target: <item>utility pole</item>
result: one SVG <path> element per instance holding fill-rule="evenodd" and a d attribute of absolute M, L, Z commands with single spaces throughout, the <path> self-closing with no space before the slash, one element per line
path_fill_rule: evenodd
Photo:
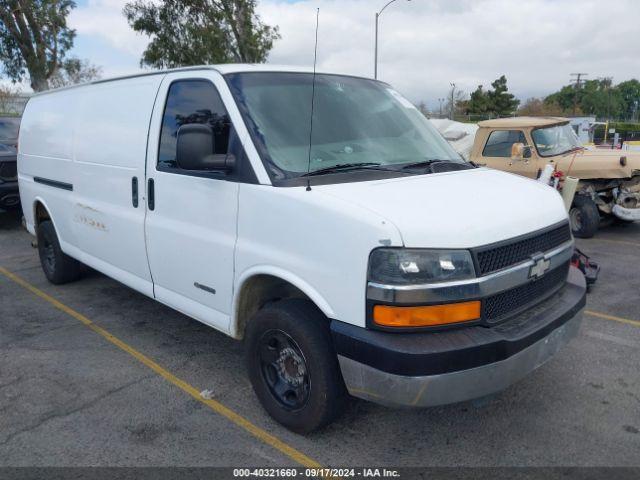
<path fill-rule="evenodd" d="M 453 120 L 454 119 L 455 99 L 455 92 L 456 84 L 452 82 L 450 84 L 452 88 L 451 91 L 451 98 L 450 115 L 450 119 Z"/>
<path fill-rule="evenodd" d="M 439 118 L 442 118 L 442 110 L 443 104 L 445 100 L 444 98 L 438 98 L 439 106 Z"/>
<path fill-rule="evenodd" d="M 581 82 L 581 78 L 588 75 L 588 73 L 571 73 L 570 76 L 572 77 L 571 80 L 572 83 L 575 82 L 574 104 L 573 107 L 573 116 L 575 116 L 577 111 L 578 96 L 578 92 L 580 88 Z"/>

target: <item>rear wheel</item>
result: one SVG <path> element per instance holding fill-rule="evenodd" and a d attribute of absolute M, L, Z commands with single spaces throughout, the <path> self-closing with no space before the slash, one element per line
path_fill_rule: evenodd
<path fill-rule="evenodd" d="M 247 326 L 245 341 L 245 357 L 249 378 L 262 405 L 273 418 L 289 429 L 298 433 L 309 433 L 329 423 L 342 412 L 346 398 L 346 392 L 333 346 L 326 317 L 309 301 L 299 299 L 281 300 L 265 307 L 256 313 Z"/>
<path fill-rule="evenodd" d="M 598 208 L 594 201 L 590 197 L 583 195 L 576 195 L 571 206 L 569 213 L 570 220 L 572 231 L 575 237 L 582 238 L 591 238 L 595 234 L 599 227 L 600 221 L 600 216 Z"/>
<path fill-rule="evenodd" d="M 45 220 L 40 223 L 37 230 L 38 249 L 41 265 L 46 278 L 53 284 L 64 284 L 78 279 L 81 273 L 81 263 L 62 252 L 53 223 L 49 220 Z"/>

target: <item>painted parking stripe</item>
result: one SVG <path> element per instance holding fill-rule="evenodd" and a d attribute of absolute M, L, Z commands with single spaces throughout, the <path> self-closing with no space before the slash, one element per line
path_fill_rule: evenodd
<path fill-rule="evenodd" d="M 628 324 L 633 326 L 640 327 L 640 321 L 633 320 L 615 316 L 610 315 L 598 312 L 587 310 L 585 310 L 585 314 L 599 318 L 618 322 Z"/>
<path fill-rule="evenodd" d="M 127 353 L 165 379 L 185 392 L 198 401 L 229 420 L 261 441 L 279 451 L 299 464 L 311 468 L 322 468 L 319 463 L 253 423 L 225 405 L 215 400 L 202 398 L 199 390 L 166 370 L 154 361 L 137 350 L 94 323 L 88 318 L 62 303 L 8 270 L 0 266 L 0 273 L 15 283 L 25 288 L 35 295 L 46 301 L 59 310 L 71 316 L 111 343 Z"/>

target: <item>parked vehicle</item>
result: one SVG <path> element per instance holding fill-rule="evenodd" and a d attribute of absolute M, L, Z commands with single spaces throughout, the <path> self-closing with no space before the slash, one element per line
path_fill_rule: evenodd
<path fill-rule="evenodd" d="M 640 153 L 615 150 L 590 150 L 583 147 L 569 124 L 569 119 L 557 117 L 514 117 L 479 122 L 473 148 L 469 159 L 475 163 L 533 178 L 537 177 L 547 164 L 551 164 L 564 175 L 581 179 L 569 214 L 574 235 L 585 238 L 592 237 L 598 229 L 602 217 L 610 217 L 623 222 L 640 221 Z"/>
<path fill-rule="evenodd" d="M 0 213 L 18 207 L 20 202 L 18 191 L 17 166 L 16 167 L 17 154 L 15 148 L 0 143 Z"/>
<path fill-rule="evenodd" d="M 547 360 L 577 332 L 586 298 L 583 275 L 569 264 L 574 246 L 564 206 L 556 192 L 536 182 L 465 163 L 412 105 L 387 84 L 368 79 L 268 66 L 233 65 L 179 69 L 93 83 L 35 95 L 27 103 L 21 129 L 18 164 L 22 202 L 28 230 L 36 236 L 45 277 L 57 284 L 78 279 L 82 262 L 161 302 L 244 342 L 247 373 L 264 408 L 278 421 L 296 432 L 309 432 L 331 421 L 341 410 L 347 394 L 388 405 L 429 406 L 461 401 L 497 392 L 520 379 Z M 464 202 L 458 192 L 472 195 Z"/>
<path fill-rule="evenodd" d="M 20 123 L 20 116 L 0 116 L 0 143 L 3 144 L 14 147 L 16 147 L 18 142 L 18 135 Z"/>

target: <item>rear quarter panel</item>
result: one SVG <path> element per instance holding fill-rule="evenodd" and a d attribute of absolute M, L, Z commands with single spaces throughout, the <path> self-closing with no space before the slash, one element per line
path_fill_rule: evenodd
<path fill-rule="evenodd" d="M 22 118 L 18 149 L 18 178 L 22 206 L 28 230 L 34 234 L 34 203 L 39 200 L 43 203 L 54 218 L 55 225 L 63 249 L 67 250 L 69 244 L 75 243 L 70 216 L 61 214 L 69 209 L 72 192 L 60 189 L 53 188 L 34 182 L 34 176 L 71 184 L 75 181 L 74 171 L 72 167 L 74 121 L 77 103 L 73 91 L 60 91 L 54 95 L 42 95 L 31 98 L 27 104 Z"/>

